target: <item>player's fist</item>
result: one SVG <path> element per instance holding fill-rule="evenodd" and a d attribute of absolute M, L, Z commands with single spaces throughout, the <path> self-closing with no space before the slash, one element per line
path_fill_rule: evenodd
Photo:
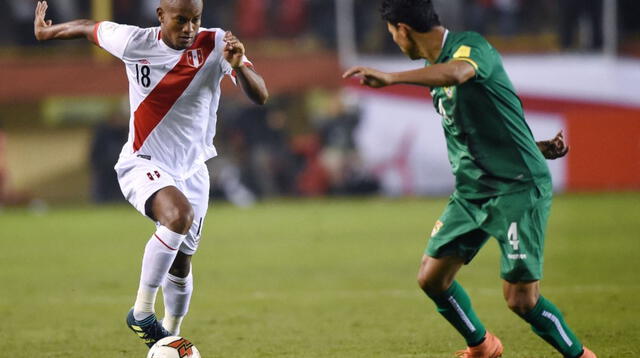
<path fill-rule="evenodd" d="M 228 61 L 232 68 L 237 68 L 243 66 L 243 60 L 245 53 L 245 49 L 243 44 L 230 32 L 226 32 L 224 38 L 225 45 L 224 52 L 224 58 Z"/>
<path fill-rule="evenodd" d="M 46 29 L 52 25 L 52 20 L 45 20 L 46 12 L 48 5 L 46 1 L 38 1 L 35 12 L 34 25 L 34 34 L 37 40 L 45 40 L 47 39 L 44 33 Z"/>
<path fill-rule="evenodd" d="M 545 141 L 537 142 L 538 147 L 546 159 L 555 159 L 563 157 L 568 153 L 569 147 L 566 143 L 564 138 L 563 131 L 560 131 L 553 139 Z"/>
<path fill-rule="evenodd" d="M 353 67 L 348 70 L 343 74 L 342 78 L 359 77 L 360 79 L 360 84 L 363 85 L 374 88 L 378 88 L 387 86 L 392 84 L 391 75 L 387 73 L 375 70 L 371 68 L 363 67 Z"/>

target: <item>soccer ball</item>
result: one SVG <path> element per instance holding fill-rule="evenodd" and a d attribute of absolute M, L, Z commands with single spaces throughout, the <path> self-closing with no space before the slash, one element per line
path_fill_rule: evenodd
<path fill-rule="evenodd" d="M 201 358 L 199 351 L 190 341 L 182 337 L 176 336 L 169 336 L 158 341 L 152 346 L 147 355 L 147 358 Z"/>

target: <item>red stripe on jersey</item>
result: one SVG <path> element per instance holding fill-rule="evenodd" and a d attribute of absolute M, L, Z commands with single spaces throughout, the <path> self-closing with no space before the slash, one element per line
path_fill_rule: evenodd
<path fill-rule="evenodd" d="M 192 46 L 185 50 L 181 58 L 175 66 L 165 76 L 146 97 L 139 105 L 134 114 L 134 121 L 135 135 L 133 147 L 134 151 L 138 151 L 152 131 L 160 122 L 170 110 L 189 85 L 215 47 L 215 32 L 203 31 L 198 34 Z M 202 52 L 202 64 L 198 68 L 189 65 L 188 55 L 189 50 L 200 49 Z"/>
<path fill-rule="evenodd" d="M 99 27 L 102 22 L 97 22 L 94 26 L 93 32 L 94 42 L 97 46 L 101 47 L 99 42 L 98 33 Z"/>
<path fill-rule="evenodd" d="M 166 247 L 172 251 L 176 251 L 177 249 L 178 248 L 173 248 L 168 245 L 156 234 L 153 235 Z"/>

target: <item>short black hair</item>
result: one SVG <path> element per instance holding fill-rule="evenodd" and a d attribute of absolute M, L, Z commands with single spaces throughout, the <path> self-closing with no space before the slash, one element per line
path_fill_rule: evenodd
<path fill-rule="evenodd" d="M 427 32 L 433 29 L 433 27 L 441 25 L 439 18 L 433 6 L 432 0 L 383 0 L 380 10 L 383 19 L 396 27 L 399 23 L 405 23 L 418 32 Z"/>

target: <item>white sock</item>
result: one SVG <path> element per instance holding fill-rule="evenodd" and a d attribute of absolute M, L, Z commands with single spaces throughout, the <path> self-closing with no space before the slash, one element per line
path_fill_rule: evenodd
<path fill-rule="evenodd" d="M 188 311 L 193 289 L 193 276 L 191 270 L 187 277 L 183 278 L 168 274 L 163 282 L 163 291 L 165 310 L 165 315 L 162 322 L 164 328 L 174 335 L 179 335 L 180 331 L 180 326 L 184 317 Z"/>
<path fill-rule="evenodd" d="M 164 279 L 175 258 L 179 248 L 186 235 L 175 233 L 163 226 L 159 226 L 154 234 L 149 240 L 145 248 L 144 254 L 142 262 L 142 267 L 139 287 L 133 313 L 136 320 L 143 320 L 155 312 L 154 308 L 155 300 L 158 288 Z"/>

